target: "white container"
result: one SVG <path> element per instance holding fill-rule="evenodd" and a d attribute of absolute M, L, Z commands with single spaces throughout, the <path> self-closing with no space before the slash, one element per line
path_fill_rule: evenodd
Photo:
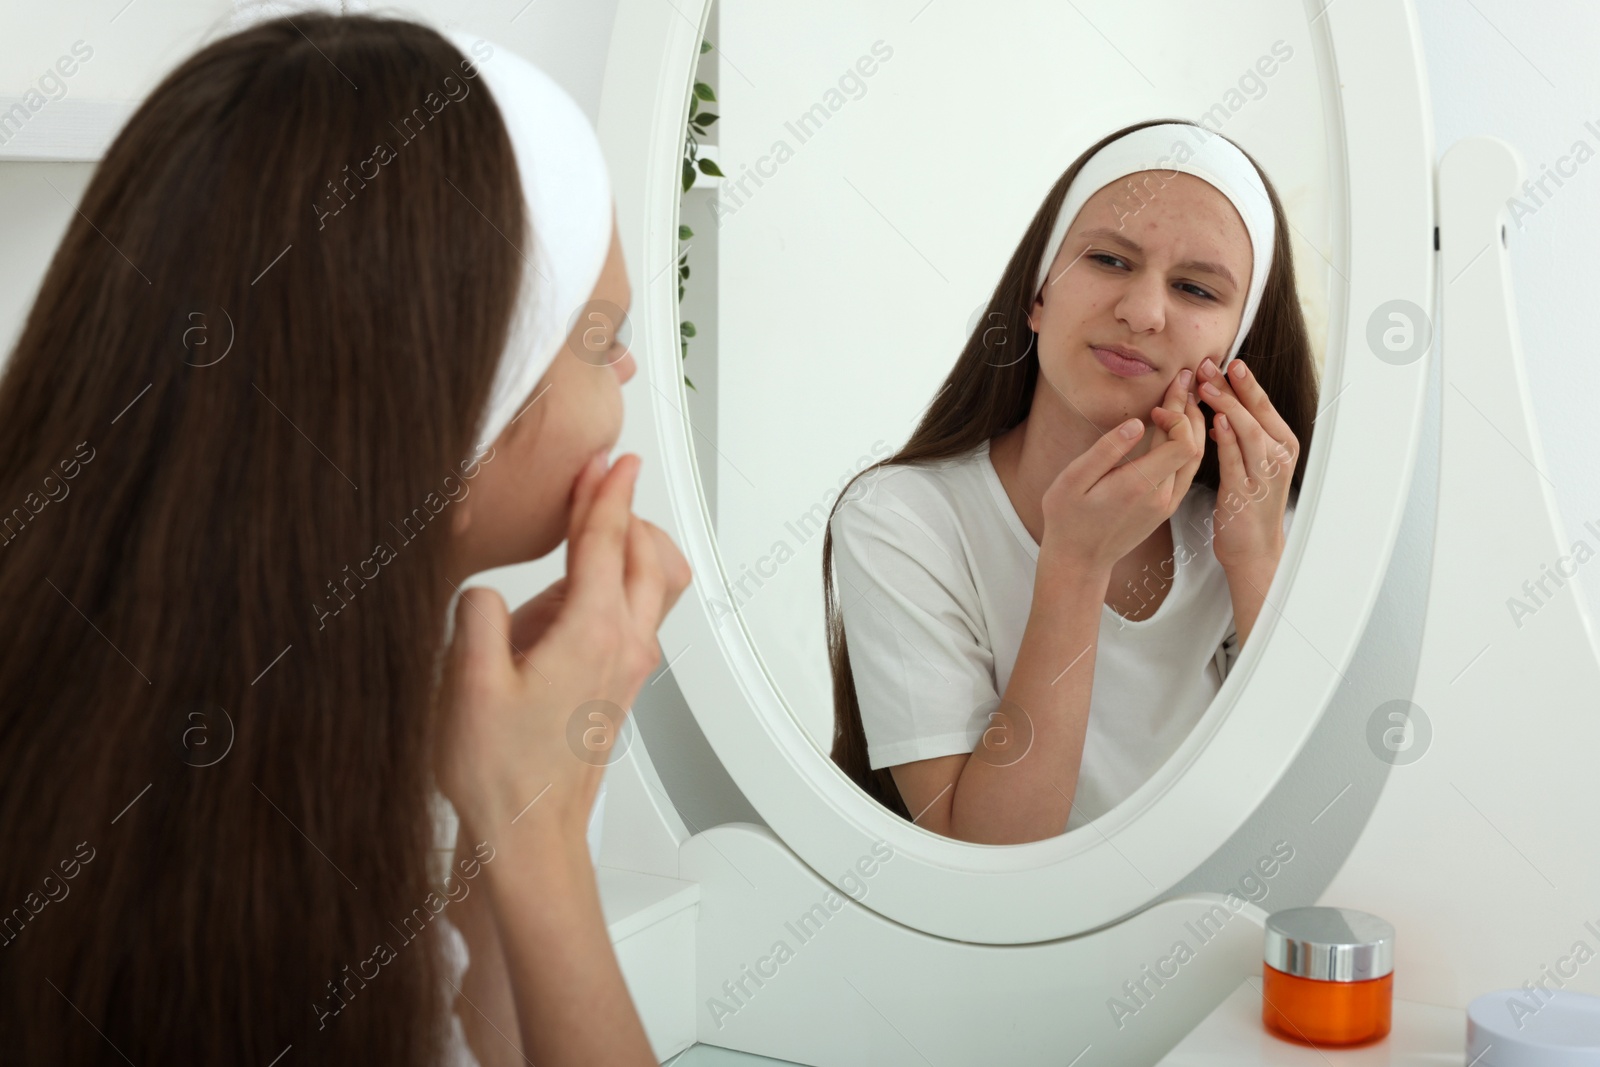
<path fill-rule="evenodd" d="M 1477 1067 L 1600 1067 L 1600 997 L 1564 990 L 1541 990 L 1508 989 L 1477 996 L 1467 1009 L 1467 1048 L 1465 1061 Z"/>

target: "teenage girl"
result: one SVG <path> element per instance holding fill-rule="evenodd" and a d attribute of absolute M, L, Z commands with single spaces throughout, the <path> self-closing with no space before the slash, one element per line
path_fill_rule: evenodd
<path fill-rule="evenodd" d="M 609 462 L 634 361 L 613 335 L 630 297 L 598 145 L 576 105 L 535 69 L 493 44 L 400 21 L 300 14 L 220 39 L 179 65 L 138 108 L 100 162 L 51 264 L 0 382 L 0 612 L 0 841 L 0 1046 L 14 1063 L 265 1064 L 654 1064 L 605 930 L 586 833 L 603 762 L 568 745 L 573 716 L 609 708 L 614 728 L 661 658 L 654 632 L 691 577 L 664 532 L 630 513 L 639 457 Z M 462 587 L 472 574 L 544 555 L 566 543 L 566 578 L 512 613 L 493 589 Z M 434 815 L 440 790 L 460 821 L 454 843 Z"/>
<path fill-rule="evenodd" d="M 1012 844 L 1060 834 L 1102 815 L 1148 779 L 1190 732 L 1260 619 L 1281 555 L 1315 409 L 1317 378 L 1297 297 L 1284 215 L 1270 183 L 1246 154 L 1226 138 L 1188 122 L 1146 122 L 1116 132 L 1084 151 L 1049 192 L 994 290 L 983 320 L 905 447 L 862 473 L 836 503 L 824 544 L 824 576 L 836 717 L 833 759 L 869 795 L 927 830 L 975 842 Z"/>

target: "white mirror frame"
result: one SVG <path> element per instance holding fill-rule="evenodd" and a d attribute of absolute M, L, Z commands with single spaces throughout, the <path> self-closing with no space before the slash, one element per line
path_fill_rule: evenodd
<path fill-rule="evenodd" d="M 737 604 L 723 574 L 694 456 L 696 431 L 688 424 L 679 345 L 676 263 L 682 150 L 693 72 L 711 1 L 619 0 L 598 125 L 612 173 L 622 242 L 634 283 L 633 346 L 640 371 L 621 444 L 646 460 L 634 501 L 637 511 L 662 525 L 682 548 L 696 576 L 660 630 L 663 653 L 701 729 L 730 776 L 772 829 L 807 865 L 835 884 L 882 840 L 895 850 L 894 862 L 880 866 L 862 903 L 895 922 L 941 937 L 990 944 L 1035 943 L 1090 931 L 1148 906 L 1212 855 L 1254 812 L 1307 740 L 1355 651 L 1387 569 L 1414 470 L 1432 344 L 1408 364 L 1386 362 L 1368 344 L 1369 331 L 1391 301 L 1406 300 L 1429 322 L 1435 282 L 1435 154 L 1418 27 L 1409 0 L 1309 0 L 1307 12 L 1323 73 L 1331 158 L 1346 163 L 1332 198 L 1346 207 L 1333 262 L 1349 263 L 1350 276 L 1332 301 L 1320 414 L 1285 555 L 1256 629 L 1204 718 L 1164 767 L 1112 812 L 1073 833 L 1022 845 L 987 847 L 945 838 L 895 817 L 843 776 L 789 712 L 743 627 L 717 626 L 712 597 Z"/>

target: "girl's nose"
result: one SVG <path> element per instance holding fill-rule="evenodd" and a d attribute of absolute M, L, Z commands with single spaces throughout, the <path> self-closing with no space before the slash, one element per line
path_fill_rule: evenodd
<path fill-rule="evenodd" d="M 1115 306 L 1115 313 L 1134 333 L 1141 333 L 1162 327 L 1164 321 L 1163 306 L 1164 295 L 1162 287 L 1164 283 L 1157 279 L 1153 279 L 1148 282 L 1136 282 L 1128 286 Z"/>

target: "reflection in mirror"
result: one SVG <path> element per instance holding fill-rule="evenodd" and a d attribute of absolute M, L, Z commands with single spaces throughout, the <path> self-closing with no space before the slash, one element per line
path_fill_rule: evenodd
<path fill-rule="evenodd" d="M 1288 256 L 1273 256 L 1277 198 L 1245 156 L 1221 135 L 1192 124 L 1151 122 L 1121 130 L 1095 145 L 1060 177 L 1018 245 L 974 334 L 905 446 L 852 481 L 835 507 L 823 558 L 838 568 L 833 654 L 836 726 L 833 760 L 879 801 L 931 830 L 974 841 L 1005 843 L 1049 837 L 1102 814 L 1137 788 L 1170 756 L 1211 702 L 1256 621 L 1277 568 L 1316 401 L 1314 366 Z"/>
<path fill-rule="evenodd" d="M 972 24 L 928 9 L 913 26 L 881 24 L 853 8 L 801 14 L 783 28 L 730 4 L 719 11 L 722 183 L 712 204 L 717 255 L 716 510 L 719 552 L 734 598 L 722 624 L 746 626 L 773 682 L 820 749 L 881 805 L 935 833 L 982 843 L 1015 843 L 1059 835 L 1107 813 L 1161 768 L 1200 722 L 1262 615 L 1292 518 L 1314 419 L 1334 245 L 1314 48 L 1305 22 L 1287 22 L 1281 5 L 1245 4 L 1226 33 L 1178 8 L 1159 26 L 1107 5 L 1082 9 L 1103 36 L 1041 30 L 1079 16 L 1034 9 L 1002 47 L 969 40 Z M 1029 106 L 997 110 L 997 94 L 953 89 L 956 56 L 965 77 Z M 961 151 L 953 130 L 1005 151 Z"/>

